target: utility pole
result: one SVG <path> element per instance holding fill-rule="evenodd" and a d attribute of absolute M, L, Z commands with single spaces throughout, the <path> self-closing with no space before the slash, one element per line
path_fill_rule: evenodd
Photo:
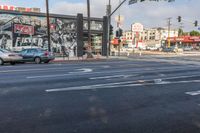
<path fill-rule="evenodd" d="M 90 9 L 90 0 L 87 0 L 87 8 L 88 22 L 88 45 L 87 54 L 87 58 L 92 58 L 91 44 L 91 22 Z"/>
<path fill-rule="evenodd" d="M 118 32 L 120 28 L 121 27 L 120 23 L 121 21 L 121 17 L 120 10 L 119 8 L 119 12 L 117 20 L 117 24 Z M 121 39 L 119 35 L 119 37 L 118 40 L 119 38 L 118 44 L 119 42 L 118 47 L 118 56 L 120 56 L 121 44 Z M 121 0 L 119 0 L 119 5 L 121 2 Z M 119 34 L 120 34 L 121 33 L 119 33 Z"/>
<path fill-rule="evenodd" d="M 108 8 L 106 8 L 110 11 L 107 11 L 107 16 L 108 20 L 107 24 L 108 22 L 108 26 L 107 41 L 107 57 L 108 59 L 110 48 L 110 30 L 111 18 L 114 13 L 127 1 L 125 0 L 123 0 L 111 13 L 111 0 L 109 0 L 110 9 Z"/>
<path fill-rule="evenodd" d="M 107 35 L 108 33 L 107 38 L 108 36 L 107 40 L 108 38 L 107 45 L 107 59 L 109 57 L 110 47 L 110 29 L 111 21 L 111 17 L 109 16 L 111 13 L 111 0 L 109 0 L 109 2 L 107 6 L 107 13 L 106 11 L 107 17 L 107 22 L 108 20 L 107 24 L 108 22 L 108 27 L 107 30 L 108 28 Z"/>
<path fill-rule="evenodd" d="M 51 51 L 51 46 L 50 33 L 50 24 L 49 20 L 50 22 L 49 17 L 49 5 L 48 0 L 46 0 L 46 13 L 47 25 L 47 29 L 48 43 L 48 51 Z"/>
<path fill-rule="evenodd" d="M 180 23 L 180 24 L 179 28 L 182 32 L 184 27 L 183 24 L 183 23 Z M 182 36 L 183 35 L 183 31 L 182 33 L 179 33 L 179 36 Z"/>
<path fill-rule="evenodd" d="M 111 17 L 127 0 L 123 0 L 109 15 L 106 16 L 108 17 L 108 25 L 110 27 L 109 21 L 110 22 Z M 107 45 L 109 45 L 110 42 L 109 41 L 110 40 L 110 32 L 108 28 L 108 35 L 107 35 Z M 134 4 L 138 2 L 138 0 L 129 0 L 129 6 L 130 4 Z M 176 0 L 168 0 L 168 2 L 172 2 Z M 143 2 L 144 0 L 140 0 L 140 2 Z M 109 0 L 109 3 L 110 3 L 110 0 Z M 156 0 L 156 1 L 159 1 L 159 0 Z M 166 0 L 165 0 L 166 1 Z M 108 47 L 108 46 L 107 46 Z M 108 56 L 108 55 L 107 56 Z"/>
<path fill-rule="evenodd" d="M 170 46 L 170 36 L 171 24 L 171 19 L 173 18 L 168 18 L 168 49 Z"/>

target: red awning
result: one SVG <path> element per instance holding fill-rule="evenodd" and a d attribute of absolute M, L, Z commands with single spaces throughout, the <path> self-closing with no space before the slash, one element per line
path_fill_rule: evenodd
<path fill-rule="evenodd" d="M 196 43 L 200 42 L 200 36 L 181 36 L 179 37 L 171 37 L 169 38 L 171 42 L 176 42 L 189 43 Z"/>

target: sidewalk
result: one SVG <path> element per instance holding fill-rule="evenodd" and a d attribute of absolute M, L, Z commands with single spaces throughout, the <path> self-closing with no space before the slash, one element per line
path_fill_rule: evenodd
<path fill-rule="evenodd" d="M 170 57 L 185 56 L 200 56 L 200 51 L 191 51 L 177 52 L 178 53 L 173 52 L 169 52 L 155 51 L 138 51 L 134 53 L 129 53 L 129 56 L 153 56 L 157 57 L 155 56 L 164 57 Z M 127 54 L 123 54 L 122 56 L 127 56 Z"/>
<path fill-rule="evenodd" d="M 140 57 L 138 58 L 147 57 L 152 57 L 150 58 L 155 57 L 181 57 L 198 56 L 196 57 L 200 56 L 200 52 L 191 52 L 175 53 L 160 52 L 156 51 L 142 51 L 140 56 L 140 53 L 129 54 L 131 55 L 127 56 L 125 55 L 117 56 L 109 56 L 108 58 L 105 56 L 97 55 L 99 56 L 95 55 L 94 56 L 93 54 L 94 58 L 87 58 L 87 55 L 85 55 L 82 57 L 68 57 L 70 58 L 66 57 L 56 57 L 55 60 L 51 61 L 56 63 L 59 62 L 86 62 L 91 61 L 95 62 L 96 61 L 100 61 L 114 59 L 125 59 L 137 57 L 137 58 Z"/>
<path fill-rule="evenodd" d="M 96 61 L 107 60 L 107 57 L 99 55 L 100 56 L 94 55 L 93 54 L 94 58 L 87 58 L 87 55 L 82 56 L 84 57 L 55 57 L 55 59 L 51 62 L 75 62 L 79 61 L 77 62 L 81 61 L 79 62 L 83 61 L 81 62 L 88 61 Z"/>

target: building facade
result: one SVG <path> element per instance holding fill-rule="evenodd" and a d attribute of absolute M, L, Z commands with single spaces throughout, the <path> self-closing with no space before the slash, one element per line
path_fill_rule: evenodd
<path fill-rule="evenodd" d="M 24 48 L 35 47 L 40 47 L 44 49 L 48 49 L 48 44 L 47 27 L 46 14 L 42 13 L 21 12 L 15 11 L 10 11 L 0 10 L 0 47 L 3 48 L 12 50 L 19 51 Z M 79 21 L 78 16 L 71 16 L 54 14 L 50 14 L 50 38 L 51 50 L 56 53 L 61 53 L 62 47 L 65 47 L 69 54 L 69 56 L 77 56 L 78 51 L 83 49 L 79 47 L 85 47 L 83 46 L 86 45 L 88 38 L 88 27 L 87 18 L 82 17 Z M 92 52 L 97 51 L 107 53 L 106 50 L 102 51 L 102 47 L 104 47 L 102 42 L 106 40 L 106 38 L 103 38 L 103 27 L 105 23 L 103 18 L 91 18 L 91 28 L 92 38 L 95 42 L 91 44 L 92 46 Z M 78 47 L 80 42 L 82 46 Z"/>
<path fill-rule="evenodd" d="M 161 27 L 155 28 L 140 28 L 144 26 L 139 26 L 142 24 L 137 24 L 135 29 L 132 28 L 132 30 L 125 31 L 123 34 L 123 38 L 124 42 L 125 43 L 129 46 L 127 47 L 141 47 L 152 46 L 161 47 L 161 46 L 166 44 L 166 39 L 167 41 L 168 36 L 171 37 L 178 37 L 178 29 L 172 29 L 169 31 L 165 28 L 159 28 Z"/>
<path fill-rule="evenodd" d="M 10 11 L 14 11 L 25 12 L 34 12 L 39 13 L 40 12 L 40 8 L 34 8 L 20 7 L 5 5 L 0 5 L 0 10 Z"/>

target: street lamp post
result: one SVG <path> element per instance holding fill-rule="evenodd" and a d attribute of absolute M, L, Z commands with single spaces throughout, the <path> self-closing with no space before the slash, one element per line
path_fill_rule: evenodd
<path fill-rule="evenodd" d="M 49 5 L 48 0 L 46 0 L 46 13 L 47 25 L 47 29 L 48 43 L 48 51 L 51 51 L 51 46 L 50 33 L 50 25 L 49 12 Z"/>

